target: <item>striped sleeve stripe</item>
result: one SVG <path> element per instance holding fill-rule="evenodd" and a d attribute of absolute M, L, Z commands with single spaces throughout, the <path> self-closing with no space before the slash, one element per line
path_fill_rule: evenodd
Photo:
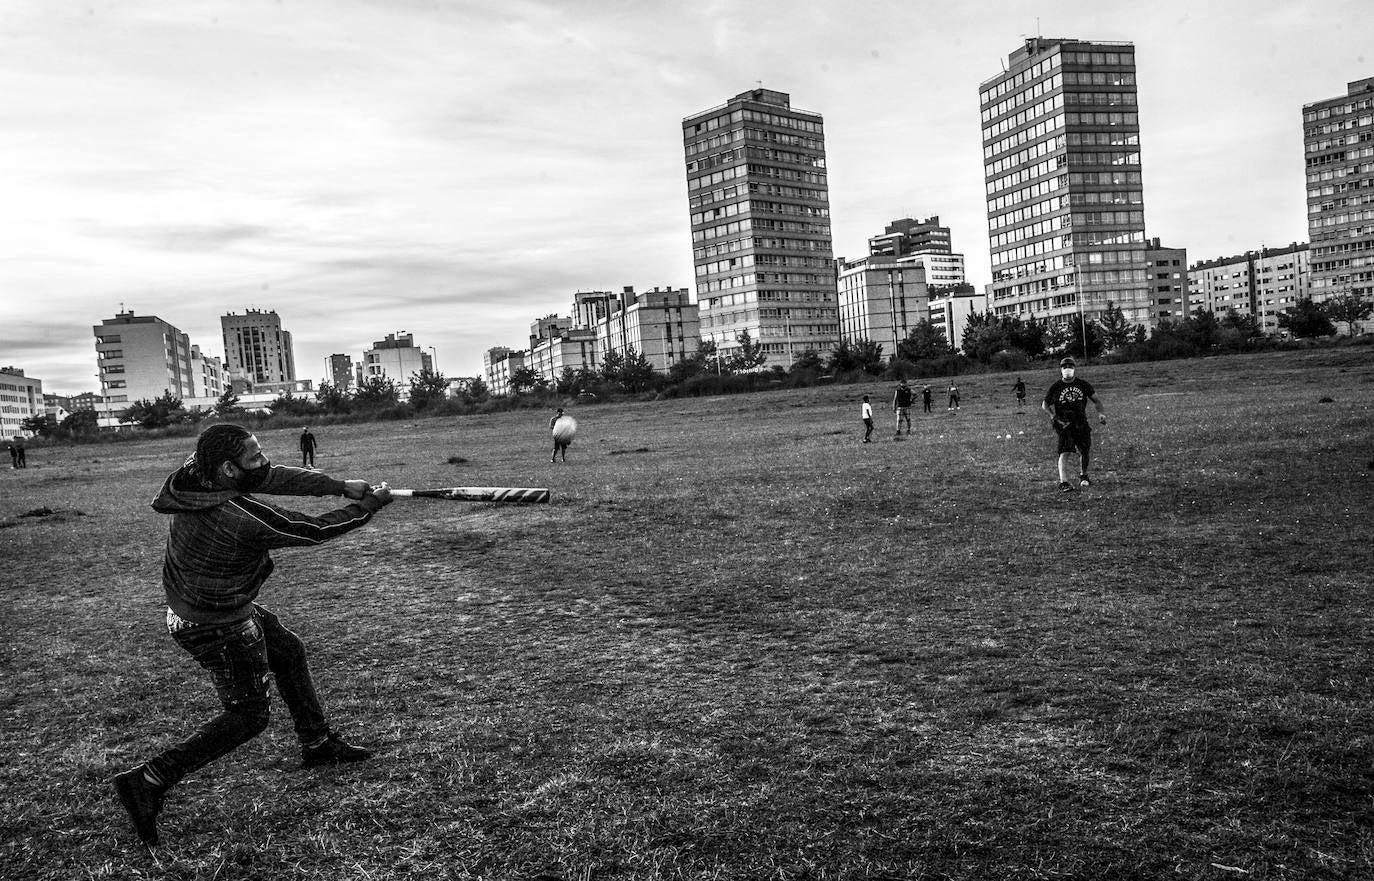
<path fill-rule="evenodd" d="M 273 532 L 294 538 L 319 544 L 335 536 L 349 531 L 367 520 L 370 515 L 366 513 L 335 524 L 321 525 L 305 515 L 297 515 L 297 519 L 289 516 L 281 509 L 241 495 L 229 502 Z"/>

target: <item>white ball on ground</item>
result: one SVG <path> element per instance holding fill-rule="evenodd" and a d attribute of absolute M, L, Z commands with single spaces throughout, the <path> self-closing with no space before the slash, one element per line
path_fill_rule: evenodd
<path fill-rule="evenodd" d="M 575 436 L 577 431 L 577 422 L 573 417 L 565 415 L 558 418 L 552 429 L 552 433 L 554 441 L 561 445 L 569 445 Z"/>

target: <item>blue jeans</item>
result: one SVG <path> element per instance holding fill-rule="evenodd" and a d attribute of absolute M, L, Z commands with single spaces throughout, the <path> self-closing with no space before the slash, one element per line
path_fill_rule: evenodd
<path fill-rule="evenodd" d="M 303 642 L 268 609 L 255 604 L 248 620 L 225 625 L 195 625 L 173 632 L 173 639 L 208 671 L 224 709 L 187 739 L 147 762 L 149 769 L 169 787 L 266 730 L 269 720 L 268 677 L 275 677 L 277 689 L 292 716 L 296 733 L 303 745 L 313 744 L 327 737 L 330 732 L 310 675 Z"/>

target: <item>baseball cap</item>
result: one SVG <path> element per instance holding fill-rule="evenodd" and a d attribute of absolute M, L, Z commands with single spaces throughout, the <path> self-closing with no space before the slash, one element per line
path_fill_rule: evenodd
<path fill-rule="evenodd" d="M 1072 367 L 1076 366 L 1075 360 L 1071 357 L 1066 357 L 1060 360 L 1059 367 Z"/>

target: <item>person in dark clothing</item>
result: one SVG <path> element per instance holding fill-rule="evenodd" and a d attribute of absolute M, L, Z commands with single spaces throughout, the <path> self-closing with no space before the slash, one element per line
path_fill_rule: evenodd
<path fill-rule="evenodd" d="M 19 468 L 19 448 L 17 442 L 17 438 L 7 443 L 7 448 L 11 458 L 11 468 L 14 470 Z"/>
<path fill-rule="evenodd" d="M 27 468 L 25 443 L 23 436 L 15 436 L 13 446 L 15 460 L 14 467 L 19 468 Z"/>
<path fill-rule="evenodd" d="M 929 386 L 925 385 L 922 390 L 923 412 L 928 413 L 932 413 L 932 393 Z"/>
<path fill-rule="evenodd" d="M 1060 361 L 1061 379 L 1049 386 L 1041 407 L 1052 416 L 1052 424 L 1057 436 L 1058 469 L 1061 492 L 1072 492 L 1075 488 L 1069 481 L 1072 457 L 1076 451 L 1079 457 L 1079 488 L 1090 487 L 1088 471 L 1091 442 L 1091 429 L 1087 415 L 1087 404 L 1090 400 L 1095 406 L 1101 425 L 1106 423 L 1105 412 L 1091 384 L 1075 376 L 1076 366 L 1073 358 L 1067 357 Z"/>
<path fill-rule="evenodd" d="M 302 429 L 302 433 L 299 440 L 299 447 L 302 457 L 302 467 L 313 468 L 315 463 L 315 453 L 317 445 L 315 437 L 308 427 Z"/>
<path fill-rule="evenodd" d="M 268 678 L 275 678 L 276 687 L 291 714 L 305 767 L 368 759 L 371 751 L 348 743 L 332 730 L 314 688 L 303 642 L 256 598 L 273 568 L 270 549 L 315 546 L 363 526 L 392 499 L 386 484 L 373 488 L 365 480 L 340 480 L 306 469 L 271 465 L 254 435 L 240 426 L 220 423 L 203 431 L 194 454 L 164 482 L 152 508 L 171 517 L 163 571 L 167 628 L 171 638 L 209 672 L 223 710 L 186 739 L 112 779 L 113 785 L 145 847 L 159 844 L 156 821 L 168 791 L 189 774 L 224 756 L 266 729 L 269 719 Z M 257 495 L 344 496 L 350 504 L 317 516 L 287 510 L 260 499 Z"/>
<path fill-rule="evenodd" d="M 902 427 L 905 422 L 907 436 L 911 434 L 910 410 L 914 402 L 914 395 L 908 384 L 907 380 L 903 379 L 895 391 L 893 399 L 893 410 L 896 415 L 896 434 L 899 438 L 902 433 Z"/>
<path fill-rule="evenodd" d="M 1012 389 L 1015 395 L 1018 411 L 1024 410 L 1026 394 L 1026 385 L 1019 376 Z"/>
<path fill-rule="evenodd" d="M 960 394 L 957 385 L 951 380 L 948 391 L 949 396 L 948 411 L 958 411 L 960 404 Z"/>

